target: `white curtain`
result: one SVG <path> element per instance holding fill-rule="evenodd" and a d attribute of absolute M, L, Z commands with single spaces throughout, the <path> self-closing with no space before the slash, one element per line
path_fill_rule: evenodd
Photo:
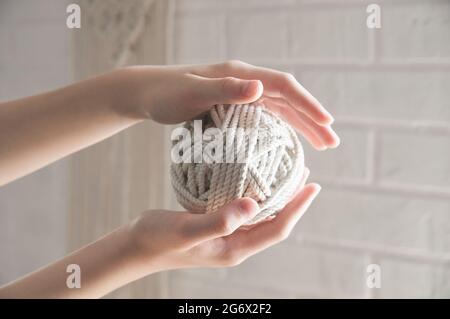
<path fill-rule="evenodd" d="M 71 199 L 68 226 L 68 237 L 69 249 L 73 250 L 130 221 L 139 213 L 150 208 L 169 208 L 172 202 L 168 175 L 169 141 L 168 128 L 146 121 L 73 156 L 71 170 Z M 122 66 L 132 64 L 164 64 L 170 62 L 167 55 L 171 35 L 172 1 L 143 0 L 127 1 L 84 0 L 80 2 L 82 16 L 82 27 L 74 37 L 75 67 L 77 80 Z M 118 290 L 107 297 L 140 298 L 165 297 L 165 274 L 157 274 Z"/>

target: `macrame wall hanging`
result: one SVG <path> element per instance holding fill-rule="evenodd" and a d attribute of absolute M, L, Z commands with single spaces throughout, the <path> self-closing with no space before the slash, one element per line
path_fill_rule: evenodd
<path fill-rule="evenodd" d="M 202 158 L 186 157 L 180 163 L 173 162 L 171 166 L 171 180 L 179 203 L 188 210 L 195 213 L 210 213 L 215 211 L 225 204 L 237 198 L 246 197 L 251 197 L 259 204 L 261 211 L 249 224 L 255 223 L 270 215 L 276 214 L 286 205 L 299 185 L 304 172 L 304 154 L 301 144 L 295 131 L 290 125 L 268 110 L 261 104 L 257 102 L 253 104 L 235 105 L 222 105 L 216 106 L 201 119 L 201 128 L 203 136 L 201 140 Z M 194 138 L 189 138 L 183 150 L 192 150 L 199 147 Z M 183 125 L 193 136 L 196 123 L 192 121 L 188 121 Z M 214 139 L 216 144 L 211 151 L 211 144 Z M 208 149 L 212 152 L 204 152 Z"/>

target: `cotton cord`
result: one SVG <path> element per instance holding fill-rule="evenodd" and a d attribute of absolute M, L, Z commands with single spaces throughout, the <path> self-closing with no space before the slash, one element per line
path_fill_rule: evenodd
<path fill-rule="evenodd" d="M 245 197 L 251 197 L 258 203 L 260 210 L 257 216 L 246 224 L 252 224 L 280 211 L 292 197 L 300 182 L 304 169 L 304 155 L 302 147 L 297 135 L 290 125 L 268 110 L 260 103 L 237 105 L 218 105 L 202 118 L 202 133 L 208 137 L 208 128 L 218 128 L 222 134 L 222 140 L 223 154 L 210 152 L 213 156 L 208 157 L 209 152 L 205 152 L 212 139 L 204 138 L 199 144 L 194 144 L 194 138 L 191 139 L 191 149 L 202 147 L 203 152 L 202 163 L 195 162 L 195 158 L 191 162 L 171 163 L 171 180 L 177 199 L 182 206 L 193 213 L 211 213 L 216 211 L 222 206 L 235 199 Z M 194 121 L 188 121 L 183 125 L 194 136 Z M 209 162 L 205 160 L 206 156 Z"/>

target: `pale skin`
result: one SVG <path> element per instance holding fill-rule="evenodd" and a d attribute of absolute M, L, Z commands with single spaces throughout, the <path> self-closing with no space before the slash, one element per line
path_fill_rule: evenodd
<path fill-rule="evenodd" d="M 153 120 L 163 124 L 175 124 L 194 118 L 217 104 L 249 103 L 259 99 L 269 108 L 287 120 L 318 150 L 338 147 L 339 139 L 331 126 L 333 118 L 318 101 L 289 74 L 236 61 L 207 65 L 163 66 L 138 66 L 124 68 L 47 93 L 0 104 L 0 185 L 6 184 L 68 155 L 111 136 L 143 120 Z M 299 190 L 285 208 L 274 217 L 251 226 L 242 226 L 259 212 L 257 203 L 249 198 L 238 199 L 226 205 L 214 213 L 205 215 L 157 210 L 143 212 L 138 218 L 58 261 L 0 288 L 0 298 L 98 298 L 128 283 L 153 273 L 176 268 L 199 267 L 220 267 L 237 265 L 250 256 L 285 239 L 320 191 L 320 185 L 306 183 L 309 172 L 306 168 Z M 66 284 L 67 275 L 66 268 L 70 264 L 78 264 L 82 272 L 82 286 L 78 289 L 69 289 Z"/>

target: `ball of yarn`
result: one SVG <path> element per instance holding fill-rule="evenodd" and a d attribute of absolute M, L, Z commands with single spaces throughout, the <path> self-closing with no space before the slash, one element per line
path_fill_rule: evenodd
<path fill-rule="evenodd" d="M 215 128 L 215 133 L 220 132 L 222 138 L 218 140 L 224 151 L 220 154 L 206 155 L 209 160 L 205 158 L 205 150 L 210 149 L 211 138 L 202 138 L 201 142 L 196 144 L 193 138 L 187 141 L 191 150 L 197 149 L 197 154 L 203 154 L 201 158 L 171 164 L 171 180 L 178 202 L 189 211 L 196 213 L 209 213 L 214 212 L 227 203 L 235 199 L 243 197 L 252 197 L 258 204 L 261 210 L 256 217 L 246 224 L 252 224 L 280 211 L 292 197 L 299 185 L 304 171 L 304 156 L 301 144 L 295 131 L 291 126 L 276 115 L 268 110 L 260 103 L 237 105 L 217 105 L 202 118 L 201 132 L 204 136 L 208 137 L 208 129 Z M 195 135 L 195 121 L 189 121 L 184 124 L 184 128 L 190 132 L 191 136 Z"/>

